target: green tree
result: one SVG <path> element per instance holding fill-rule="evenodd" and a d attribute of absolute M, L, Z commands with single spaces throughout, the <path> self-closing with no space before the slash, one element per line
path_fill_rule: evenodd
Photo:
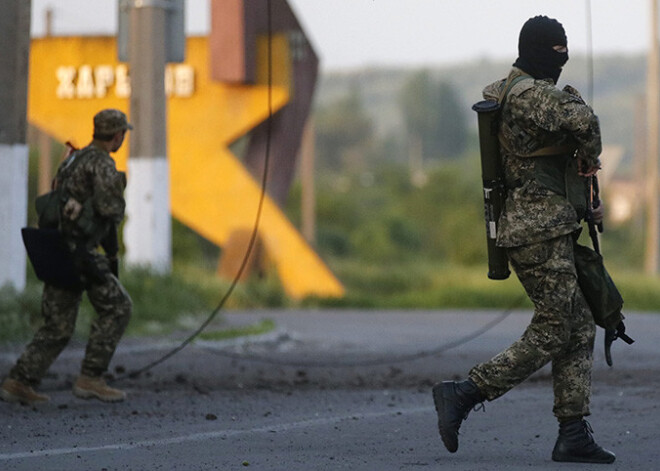
<path fill-rule="evenodd" d="M 320 166 L 338 171 L 360 166 L 360 164 L 373 136 L 373 124 L 371 118 L 366 114 L 357 89 L 352 89 L 349 94 L 328 105 L 317 110 L 315 114 L 316 130 L 316 150 Z"/>
<path fill-rule="evenodd" d="M 411 77 L 405 84 L 401 90 L 399 100 L 409 138 L 409 152 L 416 153 L 423 159 L 437 159 L 445 157 L 455 157 L 464 151 L 467 141 L 467 128 L 466 117 L 456 91 L 450 83 L 434 81 L 428 70 L 422 70 Z"/>
<path fill-rule="evenodd" d="M 437 151 L 439 155 L 449 157 L 455 157 L 461 154 L 466 148 L 468 136 L 466 115 L 465 111 L 459 99 L 458 91 L 448 82 L 440 82 L 435 88 L 437 107 L 437 128 L 433 134 L 435 136 L 433 148 Z"/>

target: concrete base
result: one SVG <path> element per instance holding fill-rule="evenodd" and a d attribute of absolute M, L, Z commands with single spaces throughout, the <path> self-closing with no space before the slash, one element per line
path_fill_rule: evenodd
<path fill-rule="evenodd" d="M 161 157 L 131 157 L 128 162 L 128 184 L 126 192 L 127 210 L 127 218 L 124 230 L 124 240 L 126 248 L 126 264 L 134 266 L 145 266 L 159 273 L 168 273 L 171 269 L 171 229 L 169 187 L 169 170 L 167 158 Z"/>
<path fill-rule="evenodd" d="M 27 224 L 27 187 L 28 165 L 28 146 L 21 144 L 8 145 L 0 143 L 0 198 L 0 287 L 8 284 L 12 285 L 21 292 L 25 287 L 26 279 L 26 253 L 22 242 L 20 229 Z"/>

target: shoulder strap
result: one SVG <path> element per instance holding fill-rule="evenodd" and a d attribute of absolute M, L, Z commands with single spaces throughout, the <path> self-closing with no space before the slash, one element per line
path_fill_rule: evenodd
<path fill-rule="evenodd" d="M 503 106 L 509 93 L 514 86 L 518 83 L 523 80 L 533 78 L 530 76 L 525 74 L 521 74 L 512 79 L 508 78 L 507 79 L 497 101 Z"/>
<path fill-rule="evenodd" d="M 88 148 L 84 148 L 73 151 L 72 154 L 63 161 L 59 168 L 56 176 L 57 182 L 57 187 L 61 186 L 62 181 L 68 178 L 81 162 L 88 152 L 84 151 Z"/>
<path fill-rule="evenodd" d="M 576 149 L 575 146 L 565 145 L 557 145 L 555 146 L 551 146 L 540 148 L 530 153 L 523 154 L 519 154 L 518 157 L 537 157 L 570 153 L 574 153 Z M 531 79 L 532 77 L 526 74 L 521 74 L 512 79 L 508 78 L 503 87 L 498 100 L 501 106 L 503 106 L 508 95 L 516 84 L 525 79 Z M 509 152 L 511 151 L 500 138 L 500 143 L 503 148 Z"/>

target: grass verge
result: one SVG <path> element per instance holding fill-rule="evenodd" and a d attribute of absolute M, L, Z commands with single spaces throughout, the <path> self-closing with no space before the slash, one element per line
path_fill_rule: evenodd
<path fill-rule="evenodd" d="M 393 263 L 388 266 L 350 261 L 334 260 L 331 267 L 347 288 L 346 297 L 339 299 L 320 299 L 310 298 L 304 301 L 304 305 L 326 307 L 354 307 L 388 309 L 443 309 L 447 308 L 482 309 L 533 308 L 514 273 L 506 280 L 488 280 L 486 266 L 460 266 L 423 260 Z M 613 267 L 609 271 L 624 299 L 624 311 L 645 311 L 660 312 L 660 277 L 646 275 L 623 268 Z"/>
<path fill-rule="evenodd" d="M 215 341 L 226 340 L 245 336 L 262 335 L 273 331 L 276 327 L 275 322 L 271 319 L 262 319 L 259 322 L 245 326 L 209 331 L 204 331 L 197 337 L 202 340 Z"/>
<path fill-rule="evenodd" d="M 321 299 L 312 297 L 296 302 L 288 298 L 278 280 L 272 276 L 239 284 L 223 306 L 223 310 L 299 307 L 323 308 L 410 309 L 486 309 L 533 308 L 515 276 L 503 281 L 488 280 L 486 266 L 468 267 L 422 261 L 401 262 L 387 265 L 352 261 L 331 260 L 332 269 L 346 287 L 346 296 L 338 299 Z M 210 271 L 187 265 L 176 266 L 171 275 L 159 275 L 143 270 L 129 270 L 121 273 L 121 279 L 133 299 L 134 311 L 126 336 L 161 335 L 178 330 L 194 330 L 214 311 L 229 288 L 230 283 L 219 279 Z M 28 283 L 24 292 L 18 293 L 7 287 L 0 289 L 0 341 L 24 341 L 29 339 L 40 322 L 41 286 L 29 269 Z M 610 272 L 624 299 L 624 312 L 635 311 L 660 312 L 660 278 L 645 275 L 625 269 L 611 269 Z M 267 321 L 244 329 L 233 329 L 222 334 L 222 322 L 218 332 L 205 333 L 206 339 L 217 339 L 264 333 L 275 327 Z M 93 309 L 84 296 L 76 329 L 76 336 L 85 337 L 95 316 Z M 222 312 L 216 318 L 221 320 Z"/>
<path fill-rule="evenodd" d="M 133 300 L 133 314 L 125 336 L 164 335 L 177 330 L 194 330 L 216 310 L 230 288 L 230 282 L 216 277 L 213 273 L 193 266 L 176 266 L 171 274 L 161 275 L 142 269 L 121 270 L 120 279 Z M 41 301 L 42 283 L 38 281 L 30 267 L 28 274 L 26 289 L 20 294 L 10 287 L 0 288 L 0 341 L 28 341 L 41 323 Z M 238 284 L 217 314 L 215 324 L 221 319 L 224 310 L 270 307 L 285 307 L 289 303 L 278 280 L 267 277 Z M 85 339 L 96 315 L 85 294 L 80 307 L 74 336 Z M 266 324 L 254 328 L 267 329 Z M 239 335 L 235 332 L 226 335 Z"/>

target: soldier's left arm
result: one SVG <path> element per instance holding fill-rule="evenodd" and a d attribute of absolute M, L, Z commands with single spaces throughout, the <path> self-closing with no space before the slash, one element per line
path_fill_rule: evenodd
<path fill-rule="evenodd" d="M 600 168 L 599 156 L 602 150 L 601 135 L 598 117 L 594 113 L 590 106 L 586 104 L 577 91 L 568 85 L 563 91 L 556 88 L 546 89 L 540 104 L 535 113 L 541 127 L 553 133 L 567 137 L 577 145 L 576 157 L 583 170 Z"/>
<path fill-rule="evenodd" d="M 100 158 L 95 167 L 94 177 L 93 204 L 95 211 L 101 216 L 109 219 L 118 224 L 120 223 L 124 216 L 125 206 L 125 202 L 123 194 L 125 187 L 125 179 L 122 173 L 117 171 L 114 160 L 108 156 L 107 158 Z"/>
<path fill-rule="evenodd" d="M 602 146 L 600 129 L 598 117 L 595 114 L 590 106 L 585 103 L 578 91 L 569 85 L 566 85 L 562 91 L 563 95 L 560 101 L 565 113 L 566 118 L 565 128 L 578 143 L 578 147 L 576 155 L 582 171 L 585 172 L 600 168 L 599 156 L 602 150 Z"/>

